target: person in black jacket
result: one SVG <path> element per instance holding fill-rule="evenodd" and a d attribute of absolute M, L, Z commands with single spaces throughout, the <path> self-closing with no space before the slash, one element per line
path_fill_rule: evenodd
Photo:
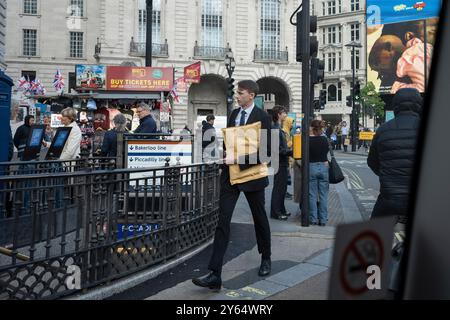
<path fill-rule="evenodd" d="M 228 164 L 232 164 L 236 161 L 230 157 L 232 155 L 227 154 L 225 160 L 220 179 L 219 221 L 215 233 L 212 256 L 211 256 L 208 268 L 211 272 L 207 275 L 201 278 L 195 278 L 191 280 L 195 285 L 212 289 L 220 289 L 222 284 L 221 275 L 224 255 L 229 241 L 230 233 L 230 225 L 233 212 L 241 192 L 244 192 L 250 207 L 254 221 L 258 250 L 262 257 L 261 264 L 259 270 L 259 276 L 267 276 L 271 271 L 271 236 L 269 224 L 265 209 L 265 188 L 269 185 L 268 177 L 261 178 L 240 184 L 231 185 Z M 270 156 L 270 136 L 271 122 L 267 113 L 263 110 L 255 106 L 254 99 L 259 90 L 257 83 L 251 80 L 245 80 L 238 83 L 237 96 L 237 102 L 240 107 L 234 110 L 229 117 L 227 127 L 232 127 L 246 125 L 258 122 L 261 122 L 262 134 L 267 133 L 267 156 Z M 241 170 L 244 170 L 256 164 L 250 163 L 249 159 L 253 159 L 253 155 L 242 157 L 245 162 L 237 161 Z M 258 163 L 262 160 L 258 157 Z"/>
<path fill-rule="evenodd" d="M 213 114 L 211 114 L 206 117 L 206 121 L 202 121 L 202 151 L 203 159 L 213 158 L 215 157 L 216 135 L 216 131 L 214 127 L 214 124 L 215 118 Z"/>
<path fill-rule="evenodd" d="M 115 128 L 106 132 L 103 141 L 101 149 L 101 156 L 108 157 L 117 157 L 117 132 L 127 132 L 127 118 L 121 113 L 116 115 L 113 119 L 114 124 Z"/>
<path fill-rule="evenodd" d="M 278 151 L 279 166 L 278 170 L 274 177 L 274 184 L 271 199 L 271 212 L 270 214 L 271 218 L 281 220 L 287 220 L 290 215 L 287 211 L 285 207 L 284 201 L 287 190 L 288 174 L 289 160 L 289 156 L 292 156 L 292 149 L 287 148 L 286 136 L 285 132 L 280 128 L 283 120 L 288 116 L 285 108 L 281 106 L 275 106 L 272 110 L 272 114 L 273 124 L 272 128 L 279 132 L 279 153 Z"/>
<path fill-rule="evenodd" d="M 404 88 L 399 90 L 395 95 L 392 102 L 394 109 L 395 118 L 387 122 L 378 128 L 372 142 L 367 161 L 368 165 L 379 178 L 380 182 L 380 193 L 372 213 L 372 218 L 393 215 L 406 217 L 408 214 L 408 206 L 411 178 L 412 178 L 415 159 L 418 130 L 420 123 L 420 113 L 423 101 L 421 95 L 416 89 L 410 88 Z"/>
<path fill-rule="evenodd" d="M 24 124 L 17 128 L 17 130 L 14 136 L 14 144 L 18 151 L 18 159 L 22 160 L 23 153 L 25 149 L 27 143 L 28 137 L 31 131 L 31 127 L 34 123 L 35 119 L 33 115 L 27 115 L 24 120 Z"/>
<path fill-rule="evenodd" d="M 157 129 L 157 127 L 156 123 L 151 114 L 151 111 L 150 106 L 144 103 L 140 103 L 137 109 L 137 112 L 140 120 L 140 124 L 136 130 L 135 129 L 134 133 L 140 133 L 147 134 L 156 133 Z"/>

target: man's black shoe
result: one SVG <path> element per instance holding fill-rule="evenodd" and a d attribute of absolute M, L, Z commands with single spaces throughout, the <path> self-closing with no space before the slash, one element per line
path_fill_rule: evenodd
<path fill-rule="evenodd" d="M 292 199 L 293 195 L 288 192 L 286 192 L 285 198 L 288 199 Z"/>
<path fill-rule="evenodd" d="M 222 282 L 221 277 L 216 274 L 212 271 L 211 273 L 201 278 L 196 278 L 192 279 L 193 283 L 198 286 L 216 290 L 220 290 L 221 288 Z"/>
<path fill-rule="evenodd" d="M 280 215 L 271 215 L 271 218 L 274 219 L 280 220 L 284 221 L 288 219 L 288 216 L 283 214 L 278 214 Z"/>
<path fill-rule="evenodd" d="M 284 216 L 290 217 L 291 215 L 291 213 L 290 212 L 286 212 L 282 214 L 286 215 Z"/>
<path fill-rule="evenodd" d="M 269 259 L 262 259 L 262 261 L 259 270 L 258 274 L 262 277 L 265 276 L 269 275 L 271 271 L 271 260 Z"/>

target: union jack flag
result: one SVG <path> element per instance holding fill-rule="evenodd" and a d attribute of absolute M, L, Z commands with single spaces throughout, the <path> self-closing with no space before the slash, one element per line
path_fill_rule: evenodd
<path fill-rule="evenodd" d="M 64 79 L 59 69 L 58 69 L 54 77 L 53 85 L 54 87 L 57 91 L 62 90 L 64 89 L 65 85 Z"/>
<path fill-rule="evenodd" d="M 177 82 L 175 81 L 173 86 L 169 94 L 170 95 L 172 96 L 175 102 L 180 103 L 180 98 L 177 93 L 176 86 L 177 88 Z"/>
<path fill-rule="evenodd" d="M 18 80 L 18 89 L 25 92 L 29 92 L 28 91 L 30 87 L 30 84 L 28 80 L 23 76 Z"/>

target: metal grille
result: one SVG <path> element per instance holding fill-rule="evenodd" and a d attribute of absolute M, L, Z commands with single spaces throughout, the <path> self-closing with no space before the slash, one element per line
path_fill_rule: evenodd
<path fill-rule="evenodd" d="M 221 60 L 225 59 L 227 48 L 219 47 L 198 46 L 194 46 L 194 57 L 197 58 L 208 58 Z"/>
<path fill-rule="evenodd" d="M 70 2 L 71 6 L 70 9 L 71 11 L 70 16 L 79 17 L 83 17 L 84 15 L 84 0 L 71 0 Z"/>
<path fill-rule="evenodd" d="M 69 268 L 80 270 L 80 287 L 75 290 L 88 288 L 119 278 L 172 258 L 212 238 L 218 220 L 219 164 L 200 164 L 188 166 L 174 166 L 148 169 L 104 170 L 51 174 L 32 174 L 4 176 L 0 178 L 0 218 L 0 225 L 10 232 L 0 238 L 0 246 L 7 255 L 0 255 L 0 299 L 50 299 L 73 293 L 74 289 L 70 286 L 72 274 Z"/>
<path fill-rule="evenodd" d="M 75 58 L 83 58 L 83 52 L 84 40 L 83 32 L 70 32 L 70 57 Z"/>
<path fill-rule="evenodd" d="M 203 47 L 215 47 L 219 48 L 223 46 L 223 29 L 222 4 L 222 0 L 203 0 L 202 7 L 202 15 L 201 19 L 202 31 L 202 41 Z"/>
<path fill-rule="evenodd" d="M 37 0 L 24 0 L 23 4 L 24 6 L 24 14 L 37 14 Z"/>
<path fill-rule="evenodd" d="M 273 52 L 280 51 L 280 36 L 281 32 L 280 17 L 280 0 L 263 0 L 261 3 L 261 18 L 260 22 L 261 34 L 261 48 L 269 52 Z"/>
<path fill-rule="evenodd" d="M 26 56 L 36 56 L 37 54 L 37 30 L 29 29 L 24 29 L 23 32 L 23 55 Z"/>
<path fill-rule="evenodd" d="M 266 49 L 262 50 L 255 50 L 254 53 L 254 61 L 258 62 L 259 61 L 263 62 L 267 61 L 276 62 L 282 62 L 287 63 L 288 61 L 288 51 L 264 50 Z"/>
<path fill-rule="evenodd" d="M 131 41 L 130 44 L 130 55 L 143 56 L 145 56 L 146 52 L 146 43 L 139 43 Z M 157 56 L 168 57 L 168 44 L 167 42 L 162 44 L 156 43 L 152 43 L 152 55 Z"/>

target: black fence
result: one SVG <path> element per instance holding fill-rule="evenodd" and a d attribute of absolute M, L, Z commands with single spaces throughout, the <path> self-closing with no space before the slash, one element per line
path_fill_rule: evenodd
<path fill-rule="evenodd" d="M 210 239 L 213 235 L 218 220 L 219 176 L 219 164 L 198 164 L 186 166 L 175 166 L 137 170 L 131 169 L 122 170 L 118 169 L 104 170 L 4 176 L 0 179 L 0 299 L 53 299 L 113 280 L 166 261 Z"/>
<path fill-rule="evenodd" d="M 0 175 L 12 175 L 35 174 L 45 174 L 80 171 L 87 170 L 101 170 L 116 169 L 116 158 L 106 157 L 96 157 L 94 158 L 84 158 L 71 160 L 33 161 L 0 162 Z"/>

